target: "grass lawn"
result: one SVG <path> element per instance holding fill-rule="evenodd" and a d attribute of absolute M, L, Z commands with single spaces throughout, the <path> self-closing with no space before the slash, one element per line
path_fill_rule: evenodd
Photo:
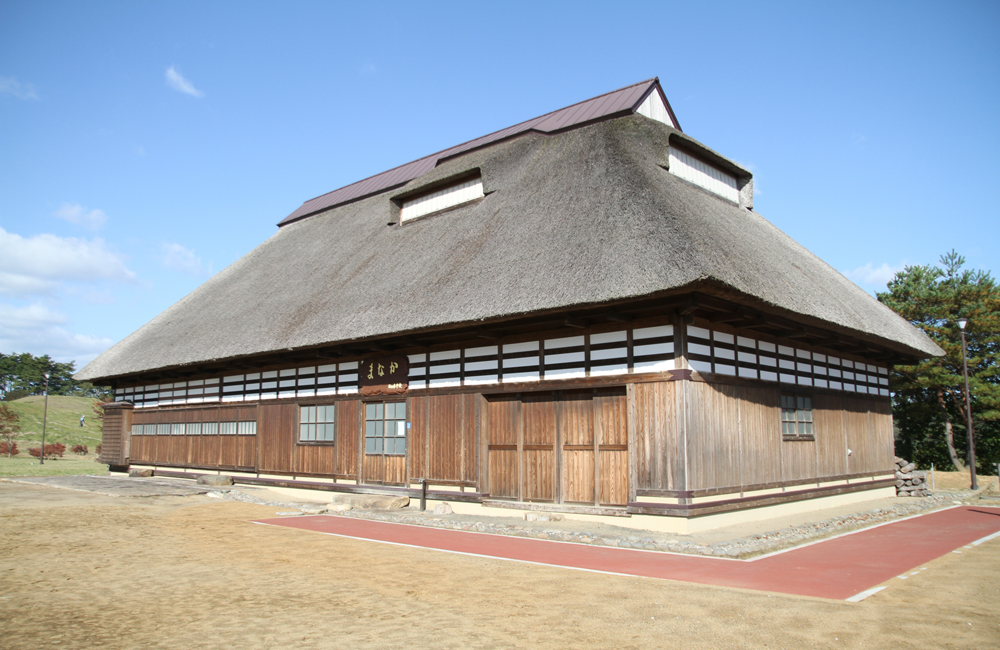
<path fill-rule="evenodd" d="M 44 465 L 40 465 L 38 459 L 31 457 L 25 451 L 12 458 L 0 457 L 0 477 L 36 476 L 75 475 L 91 474 L 96 475 L 105 475 L 109 472 L 107 465 L 96 462 L 96 455 L 78 456 L 67 453 L 64 458 L 46 459 Z"/>
<path fill-rule="evenodd" d="M 94 416 L 92 408 L 94 398 L 49 395 L 46 429 L 46 444 L 60 443 L 65 444 L 68 452 L 71 447 L 78 444 L 86 445 L 92 454 L 96 451 L 96 447 L 101 441 L 101 424 Z M 20 417 L 20 424 L 25 436 L 17 441 L 22 454 L 27 457 L 27 448 L 40 446 L 44 405 L 44 396 L 31 396 L 7 403 Z M 84 426 L 79 426 L 80 415 L 86 416 Z"/>

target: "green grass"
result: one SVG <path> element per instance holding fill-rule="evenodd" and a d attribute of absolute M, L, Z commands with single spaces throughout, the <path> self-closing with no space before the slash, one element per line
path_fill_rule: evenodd
<path fill-rule="evenodd" d="M 46 428 L 46 444 L 59 443 L 66 444 L 68 454 L 70 447 L 79 444 L 87 445 L 91 453 L 96 452 L 96 447 L 101 441 L 101 423 L 95 419 L 92 407 L 95 399 L 80 397 L 50 395 L 48 399 L 48 410 Z M 20 417 L 20 425 L 25 434 L 17 443 L 22 454 L 27 457 L 27 448 L 40 446 L 45 396 L 31 396 L 7 403 Z M 82 414 L 86 416 L 84 427 L 79 427 L 79 418 Z"/>
<path fill-rule="evenodd" d="M 44 464 L 40 465 L 38 460 L 29 456 L 26 451 L 12 458 L 0 457 L 0 477 L 38 476 L 81 475 L 85 474 L 106 475 L 108 471 L 108 466 L 97 462 L 94 454 L 84 457 L 67 454 L 64 458 L 46 459 Z"/>

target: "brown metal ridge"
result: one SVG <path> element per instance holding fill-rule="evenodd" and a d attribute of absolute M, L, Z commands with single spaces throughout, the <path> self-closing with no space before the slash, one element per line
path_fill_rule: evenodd
<path fill-rule="evenodd" d="M 561 113 L 572 115 L 573 108 L 647 84 L 654 88 L 659 88 L 659 78 L 654 78 L 622 87 L 544 114 L 406 163 L 307 200 L 287 217 L 277 224 L 279 228 L 333 208 L 380 194 L 390 189 L 397 188 L 422 175 L 447 159 L 532 132 L 546 134 L 554 134 L 588 125 L 602 120 L 633 114 L 649 94 L 649 91 L 643 92 L 638 101 L 613 111 L 598 115 L 594 118 L 576 122 L 568 118 L 566 126 L 539 130 L 534 127 Z M 372 190 L 352 196 L 349 188 L 357 188 L 362 192 L 365 184 L 372 185 Z M 659 91 L 675 124 L 679 124 L 661 89 Z M 345 199 L 324 201 L 324 197 L 329 197 L 338 192 L 344 192 Z M 376 181 L 381 177 L 397 179 L 382 187 Z"/>
<path fill-rule="evenodd" d="M 670 378 L 667 381 L 691 380 L 693 372 L 691 369 L 673 369 L 675 370 L 666 371 Z"/>

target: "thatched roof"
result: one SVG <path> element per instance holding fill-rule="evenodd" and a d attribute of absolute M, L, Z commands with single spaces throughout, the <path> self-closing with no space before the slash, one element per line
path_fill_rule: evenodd
<path fill-rule="evenodd" d="M 551 135 L 530 132 L 449 159 L 401 188 L 350 202 L 281 227 L 271 238 L 90 363 L 76 377 L 93 381 L 162 368 L 491 320 L 547 310 L 645 297 L 688 287 L 716 286 L 751 303 L 883 345 L 909 357 L 940 356 L 941 350 L 928 338 L 760 216 L 684 181 L 664 169 L 671 137 L 689 139 L 668 126 L 639 115 L 625 115 Z M 389 225 L 392 197 L 479 168 L 487 197 L 438 215 L 400 225 Z"/>

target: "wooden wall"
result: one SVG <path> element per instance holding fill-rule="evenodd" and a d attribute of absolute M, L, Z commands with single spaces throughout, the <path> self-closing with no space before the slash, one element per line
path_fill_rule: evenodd
<path fill-rule="evenodd" d="M 131 420 L 133 411 L 131 404 L 113 404 L 105 407 L 102 425 L 101 461 L 110 465 L 121 466 L 128 464 L 131 452 L 130 437 Z"/>
<path fill-rule="evenodd" d="M 299 404 L 287 403 L 135 411 L 135 424 L 257 421 L 257 435 L 131 435 L 130 462 L 347 478 L 366 483 L 401 485 L 423 478 L 432 483 L 470 486 L 499 499 L 597 505 L 623 505 L 634 498 L 629 489 L 650 494 L 688 490 L 722 490 L 885 471 L 892 469 L 893 449 L 890 405 L 888 399 L 827 391 L 812 391 L 815 440 L 781 440 L 780 388 L 743 382 L 657 381 L 615 387 L 484 395 L 468 393 L 411 396 L 408 400 L 409 428 L 406 456 L 368 456 L 363 451 L 363 405 L 360 399 L 337 400 L 337 434 L 334 443 L 298 443 Z M 105 454 L 122 454 L 123 442 L 115 443 L 107 432 L 123 425 L 113 415 L 105 421 Z"/>
<path fill-rule="evenodd" d="M 131 462 L 139 464 L 155 464 L 251 470 L 255 468 L 256 450 L 256 437 L 251 435 L 221 435 L 132 435 L 132 449 Z M 218 407 L 135 412 L 133 424 L 161 424 L 178 423 L 255 421 L 257 417 L 257 406 Z"/>
<path fill-rule="evenodd" d="M 688 386 L 687 429 L 688 470 L 687 490 L 763 485 L 883 471 L 891 473 L 893 465 L 893 440 L 890 402 L 884 398 L 842 395 L 831 391 L 813 392 L 814 440 L 783 440 L 781 434 L 780 388 L 698 382 L 690 382 Z"/>
<path fill-rule="evenodd" d="M 478 396 L 473 394 L 455 394 L 412 397 L 409 401 L 410 427 L 408 443 L 410 455 L 409 480 L 425 478 L 431 481 L 452 482 L 473 485 L 477 482 L 476 470 L 477 466 L 476 424 Z"/>
<path fill-rule="evenodd" d="M 678 490 L 685 488 L 682 432 L 678 419 L 684 412 L 684 395 L 679 382 L 651 382 L 631 385 L 630 418 L 634 422 L 635 438 L 636 488 L 646 490 Z"/>

